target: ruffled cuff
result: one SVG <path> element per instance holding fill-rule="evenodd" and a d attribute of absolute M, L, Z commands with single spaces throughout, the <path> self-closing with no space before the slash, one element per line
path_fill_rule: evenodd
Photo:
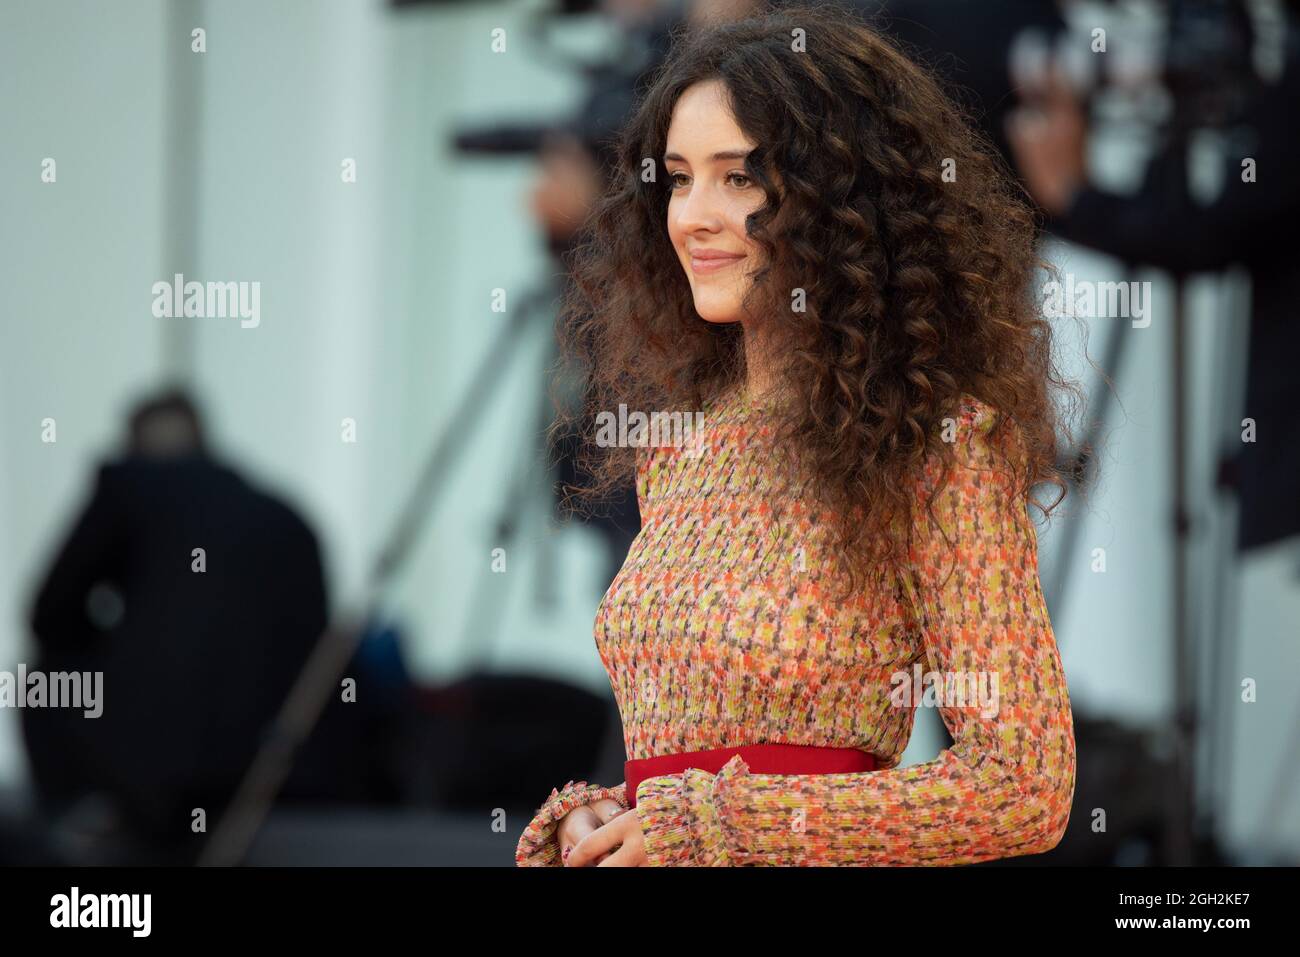
<path fill-rule="evenodd" d="M 522 867 L 561 866 L 560 850 L 554 838 L 558 822 L 573 809 L 607 798 L 617 801 L 624 808 L 628 807 L 624 783 L 614 787 L 603 787 L 582 781 L 576 782 L 570 781 L 562 789 L 554 790 L 524 830 L 517 844 L 515 859 L 516 865 Z"/>
<path fill-rule="evenodd" d="M 716 775 L 698 769 L 689 769 L 683 773 L 644 779 L 636 790 L 638 818 L 642 829 L 648 866 L 734 866 L 740 857 L 723 820 L 724 802 L 721 797 L 734 777 L 748 773 L 748 766 L 739 755 L 734 755 Z"/>

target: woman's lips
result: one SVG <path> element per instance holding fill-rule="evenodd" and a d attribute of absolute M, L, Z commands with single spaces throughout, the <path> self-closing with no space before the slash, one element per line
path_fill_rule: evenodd
<path fill-rule="evenodd" d="M 691 270 L 697 274 L 707 274 L 714 273 L 733 265 L 745 257 L 739 254 L 724 254 L 712 253 L 707 257 L 703 257 L 692 254 L 690 258 Z"/>

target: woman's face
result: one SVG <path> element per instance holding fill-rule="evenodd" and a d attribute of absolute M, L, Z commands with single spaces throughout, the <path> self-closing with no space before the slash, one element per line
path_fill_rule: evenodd
<path fill-rule="evenodd" d="M 721 323 L 740 321 L 742 301 L 761 251 L 747 236 L 745 217 L 763 205 L 764 195 L 760 187 L 746 176 L 743 158 L 756 145 L 742 133 L 725 102 L 722 81 L 712 80 L 691 85 L 678 99 L 668 131 L 665 158 L 671 189 L 667 215 L 669 236 L 691 287 L 697 314 L 707 321 Z"/>

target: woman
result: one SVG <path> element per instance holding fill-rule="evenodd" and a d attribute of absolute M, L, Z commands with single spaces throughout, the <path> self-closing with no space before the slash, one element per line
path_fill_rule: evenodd
<path fill-rule="evenodd" d="M 1074 791 L 1075 755 L 1069 695 L 1038 579 L 1036 535 L 1026 507 L 1035 484 L 1053 480 L 1058 422 L 1052 387 L 1078 392 L 1055 373 L 1049 327 L 1035 312 L 1030 287 L 1035 268 L 1033 220 L 996 161 L 926 74 L 849 13 L 826 6 L 784 10 L 682 36 L 621 137 L 615 183 L 592 215 L 593 235 L 574 261 L 574 292 L 565 306 L 570 348 L 588 370 L 587 444 L 595 497 L 634 475 L 644 524 L 598 610 L 595 640 L 623 716 L 628 779 L 615 787 L 570 782 L 541 807 L 517 843 L 520 866 L 958 864 L 1047 851 L 1063 837 Z M 705 428 L 688 443 L 609 442 L 595 421 L 623 404 L 634 411 L 704 413 Z M 898 769 L 916 706 L 937 704 L 955 743 L 932 762 Z"/>

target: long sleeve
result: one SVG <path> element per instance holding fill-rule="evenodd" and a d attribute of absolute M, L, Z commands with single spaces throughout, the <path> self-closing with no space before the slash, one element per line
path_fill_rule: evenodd
<path fill-rule="evenodd" d="M 516 865 L 522 867 L 561 866 L 560 851 L 555 838 L 558 822 L 573 809 L 607 798 L 615 800 L 624 808 L 628 807 L 624 784 L 610 787 L 570 781 L 561 789 L 552 791 L 546 802 L 539 808 L 519 839 L 516 850 Z"/>
<path fill-rule="evenodd" d="M 1074 791 L 1075 742 L 1066 682 L 1038 578 L 1036 534 L 1025 501 L 1012 495 L 1010 479 L 996 468 L 991 439 L 992 408 L 971 401 L 960 414 L 952 476 L 934 500 L 934 514 L 946 527 L 948 540 L 925 519 L 920 493 L 905 585 L 930 670 L 949 676 L 981 676 L 996 693 L 997 708 L 941 701 L 939 710 L 955 742 L 933 761 L 910 767 L 851 774 L 803 775 L 752 774 L 739 754 L 714 775 L 699 770 L 647 779 L 637 788 L 637 803 L 649 865 L 955 865 L 1048 851 L 1060 842 L 1068 821 Z M 917 484 L 927 498 L 939 471 L 934 457 Z"/>

